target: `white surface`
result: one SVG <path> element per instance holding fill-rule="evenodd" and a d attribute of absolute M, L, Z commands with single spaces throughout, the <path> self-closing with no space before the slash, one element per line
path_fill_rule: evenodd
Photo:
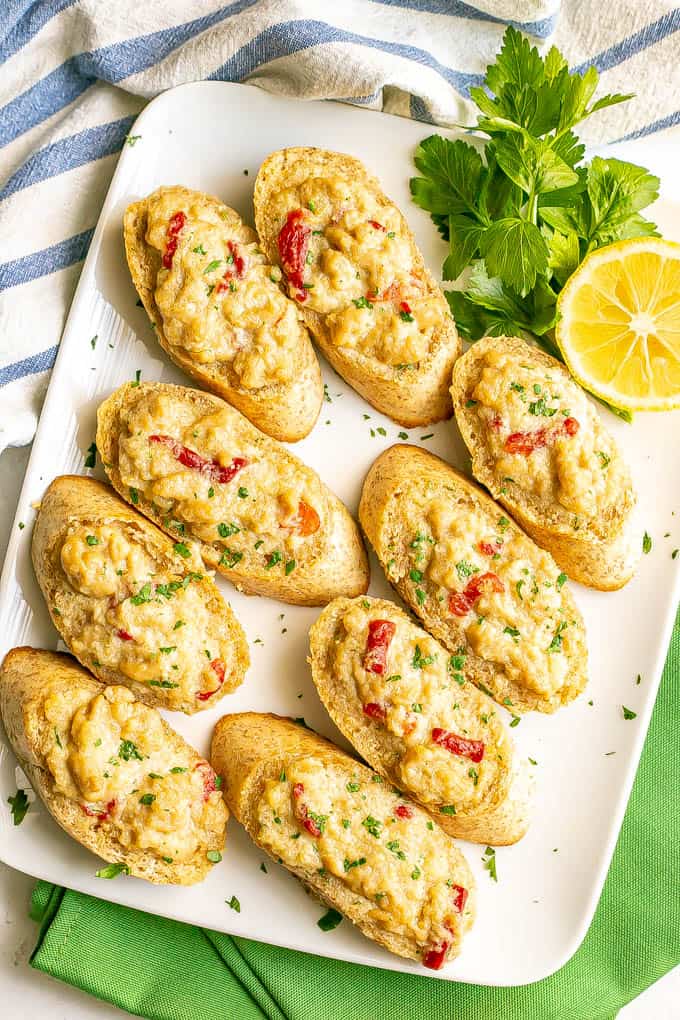
<path fill-rule="evenodd" d="M 663 442 L 680 421 L 679 415 L 641 417 L 633 429 L 609 419 L 633 467 L 640 495 L 641 521 L 655 541 L 635 580 L 619 593 L 606 595 L 575 588 L 589 631 L 591 685 L 585 697 L 553 718 L 526 717 L 514 732 L 520 753 L 538 759 L 539 791 L 535 823 L 521 845 L 497 851 L 500 883 L 492 884 L 480 864 L 482 847 L 464 847 L 479 883 L 479 918 L 459 958 L 436 976 L 443 979 L 514 984 L 536 980 L 561 966 L 577 948 L 590 922 L 613 849 L 646 730 L 672 624 L 680 561 L 671 562 L 669 550 L 680 544 L 680 519 L 671 515 L 680 484 L 679 454 Z M 264 154 L 283 145 L 316 144 L 356 153 L 376 170 L 409 219 L 429 264 L 436 270 L 442 262 L 441 245 L 428 218 L 410 205 L 407 188 L 412 147 L 425 133 L 422 125 L 346 107 L 281 100 L 259 91 L 220 83 L 204 83 L 175 90 L 150 103 L 134 128 L 141 141 L 123 152 L 83 273 L 50 388 L 17 516 L 27 527 L 12 532 L 0 603 L 0 650 L 19 642 L 54 647 L 57 641 L 31 571 L 29 556 L 31 505 L 56 473 L 83 470 L 83 455 L 93 437 L 95 408 L 101 398 L 140 368 L 144 379 L 183 380 L 155 344 L 128 277 L 119 232 L 124 205 L 162 183 L 179 182 L 222 195 L 249 219 L 252 183 Z M 259 856 L 238 826 L 231 823 L 226 857 L 202 885 L 188 889 L 158 888 L 128 877 L 106 882 L 93 878 L 98 862 L 58 829 L 40 803 L 34 805 L 20 828 L 12 828 L 5 799 L 15 788 L 14 759 L 0 749 L 0 857 L 17 868 L 114 900 L 241 935 L 358 962 L 423 974 L 418 965 L 390 956 L 344 924 L 331 934 L 321 934 L 315 923 L 321 912 L 280 868 L 259 872 Z M 263 599 L 247 599 L 228 589 L 228 595 L 251 640 L 253 666 L 241 691 L 195 718 L 172 717 L 172 724 L 205 753 L 214 720 L 226 710 L 266 709 L 304 716 L 311 725 L 332 737 L 335 733 L 316 697 L 305 665 L 306 633 L 316 611 L 288 607 Z M 374 412 L 329 372 L 325 374 L 334 403 L 324 405 L 315 433 L 294 449 L 355 509 L 363 474 L 379 451 L 396 440 L 398 427 Z M 434 431 L 426 447 L 463 467 L 462 444 L 451 422 L 409 433 L 412 440 Z M 655 213 L 668 234 L 679 237 L 680 207 L 667 199 Z M 619 154 L 642 159 L 654 168 L 664 162 L 663 151 L 646 142 L 643 150 L 620 147 Z M 389 594 L 381 572 L 373 560 L 373 594 Z M 241 914 L 230 912 L 223 902 L 235 893 L 241 900 Z M 636 721 L 623 722 L 621 703 L 638 712 Z M 370 427 L 386 429 L 386 438 L 368 436 Z M 89 338 L 100 337 L 93 352 Z"/>
<path fill-rule="evenodd" d="M 35 879 L 0 864 L 0 986 L 3 998 L 3 1013 L 12 1020 L 121 1020 L 130 1014 L 97 1000 L 77 989 L 61 983 L 29 967 L 28 960 L 36 941 L 37 927 L 28 916 L 28 904 Z M 619 1012 L 618 1020 L 677 1020 L 680 997 L 680 968 L 679 966 Z M 29 453 L 28 449 L 11 450 L 0 456 L 0 561 L 3 557 Z M 477 1020 L 499 1020 L 499 1017 L 481 1016 Z M 529 1020 L 544 1020 L 538 1016 Z M 423 1016 L 412 1020 L 426 1020 Z M 182 1020 L 194 1020 L 188 1016 Z"/>

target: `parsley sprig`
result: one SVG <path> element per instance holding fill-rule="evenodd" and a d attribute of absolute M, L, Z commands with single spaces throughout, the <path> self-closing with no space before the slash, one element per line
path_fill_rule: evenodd
<path fill-rule="evenodd" d="M 593 100 L 599 75 L 593 66 L 583 74 L 571 73 L 562 54 L 553 46 L 544 59 L 520 32 L 509 26 L 495 62 L 487 68 L 484 84 L 469 91 L 479 111 L 475 131 L 488 137 L 483 149 L 468 142 L 431 135 L 418 146 L 413 160 L 421 175 L 410 180 L 413 202 L 429 212 L 450 248 L 443 267 L 443 280 L 456 281 L 467 268 L 462 289 L 449 290 L 446 295 L 460 332 L 473 341 L 485 335 L 533 335 L 550 354 L 561 357 L 551 334 L 556 322 L 556 299 L 565 282 L 590 251 L 624 238 L 657 234 L 655 225 L 639 214 L 658 197 L 659 179 L 639 166 L 613 158 L 594 157 L 588 164 L 583 162 L 585 148 L 572 129 L 595 112 L 630 99 L 631 95 L 613 94 Z"/>

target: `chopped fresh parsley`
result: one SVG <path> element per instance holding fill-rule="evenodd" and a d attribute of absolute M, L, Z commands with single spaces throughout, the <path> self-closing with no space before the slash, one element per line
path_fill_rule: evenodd
<path fill-rule="evenodd" d="M 295 570 L 296 564 L 296 560 L 292 559 L 286 562 L 284 570 L 285 575 L 288 576 Z"/>
<path fill-rule="evenodd" d="M 477 567 L 472 566 L 469 562 L 463 559 L 455 564 L 456 571 L 460 580 L 463 581 L 479 571 Z"/>
<path fill-rule="evenodd" d="M 122 874 L 129 875 L 130 871 L 129 866 L 124 863 L 112 863 L 95 872 L 95 877 L 102 879 L 113 879 Z"/>
<path fill-rule="evenodd" d="M 652 539 L 649 534 L 645 530 L 642 545 L 642 550 L 644 554 L 648 554 L 652 548 Z"/>
<path fill-rule="evenodd" d="M 327 932 L 336 928 L 342 921 L 342 915 L 335 909 L 331 908 L 317 921 L 317 925 L 322 931 Z"/>
<path fill-rule="evenodd" d="M 214 259 L 209 262 L 203 271 L 203 276 L 211 272 L 212 272 L 220 266 L 223 260 L 219 259 Z"/>
<path fill-rule="evenodd" d="M 555 633 L 547 650 L 549 652 L 561 652 L 562 648 L 562 634 L 568 625 L 565 621 L 561 621 L 557 626 Z"/>
<path fill-rule="evenodd" d="M 234 523 L 227 524 L 225 523 L 220 523 L 217 527 L 218 533 L 223 539 L 240 532 L 239 526 Z"/>
<path fill-rule="evenodd" d="M 240 488 L 239 486 L 237 493 L 239 498 L 240 498 L 244 499 L 248 497 L 248 489 L 242 486 Z"/>
<path fill-rule="evenodd" d="M 348 792 L 358 792 L 360 789 L 360 784 L 356 782 L 349 782 L 345 785 Z"/>
<path fill-rule="evenodd" d="M 597 455 L 600 459 L 601 462 L 601 466 L 603 470 L 607 468 L 611 461 L 611 457 L 602 451 L 597 451 Z"/>
<path fill-rule="evenodd" d="M 86 457 L 84 463 L 85 468 L 95 468 L 97 450 L 96 443 L 92 442 L 88 448 Z"/>
<path fill-rule="evenodd" d="M 145 793 L 139 798 L 139 802 L 145 806 L 149 806 L 156 800 L 156 796 L 151 793 Z"/>
<path fill-rule="evenodd" d="M 560 590 L 567 580 L 567 575 L 563 572 L 558 575 L 556 582 L 556 586 L 557 590 Z"/>
<path fill-rule="evenodd" d="M 400 848 L 400 840 L 394 840 L 387 842 L 386 847 L 389 851 L 393 853 L 399 860 L 405 860 L 406 856 L 405 852 Z"/>
<path fill-rule="evenodd" d="M 412 668 L 421 669 L 432 664 L 435 660 L 435 655 L 423 656 L 421 649 L 419 644 L 416 644 L 412 661 Z"/>
<path fill-rule="evenodd" d="M 448 815 L 452 816 L 456 814 L 456 810 L 455 805 L 452 804 L 448 805 L 444 805 L 440 806 L 439 811 L 441 814 Z"/>
<path fill-rule="evenodd" d="M 138 505 L 139 501 L 139 497 L 138 490 L 133 487 L 129 487 L 129 493 L 130 499 L 133 505 Z"/>
<path fill-rule="evenodd" d="M 633 711 L 625 706 L 622 706 L 623 716 L 624 720 L 631 720 L 637 718 L 637 713 Z"/>
<path fill-rule="evenodd" d="M 496 882 L 498 881 L 496 863 L 496 852 L 494 848 L 487 846 L 484 852 L 484 856 L 482 858 L 483 867 L 489 872 L 490 879 Z"/>
<path fill-rule="evenodd" d="M 86 542 L 88 546 L 95 546 L 99 544 L 99 539 L 94 535 L 86 535 Z"/>
<path fill-rule="evenodd" d="M 191 556 L 191 552 L 185 543 L 179 542 L 175 543 L 173 547 L 175 552 L 183 558 L 188 558 Z"/>
<path fill-rule="evenodd" d="M 271 569 L 282 561 L 283 557 L 281 552 L 275 549 L 269 556 L 265 565 L 266 571 Z"/>
<path fill-rule="evenodd" d="M 236 896 L 232 895 L 231 899 L 229 901 L 225 901 L 230 908 L 240 914 L 241 909 L 240 902 Z"/>
<path fill-rule="evenodd" d="M 26 793 L 23 789 L 18 789 L 15 795 L 8 797 L 7 801 L 10 806 L 14 826 L 19 826 L 27 814 L 29 807 L 29 802 Z"/>
<path fill-rule="evenodd" d="M 136 595 L 130 597 L 130 600 L 133 605 L 139 605 L 151 601 L 151 589 L 152 587 L 150 582 L 146 582 Z"/>
<path fill-rule="evenodd" d="M 208 861 L 215 864 L 220 862 L 222 859 L 222 854 L 218 851 L 212 850 L 207 852 L 206 856 Z"/>
<path fill-rule="evenodd" d="M 356 867 L 362 866 L 366 864 L 366 857 L 361 857 L 357 859 L 352 861 L 347 858 L 344 859 L 343 866 L 345 873 Z"/>
<path fill-rule="evenodd" d="M 370 815 L 369 815 L 362 822 L 363 827 L 376 839 L 380 838 L 382 830 L 382 822 Z"/>
<path fill-rule="evenodd" d="M 353 304 L 359 309 L 363 308 L 367 308 L 372 309 L 373 305 L 364 295 L 358 299 L 353 299 Z"/>
<path fill-rule="evenodd" d="M 129 740 L 122 740 L 119 747 L 118 753 L 118 757 L 127 762 L 134 760 L 142 761 L 145 757 L 140 752 L 135 743 Z"/>
<path fill-rule="evenodd" d="M 228 548 L 225 548 L 222 553 L 219 561 L 219 565 L 227 567 L 229 569 L 233 569 L 243 558 L 243 553 L 239 551 L 235 551 Z"/>

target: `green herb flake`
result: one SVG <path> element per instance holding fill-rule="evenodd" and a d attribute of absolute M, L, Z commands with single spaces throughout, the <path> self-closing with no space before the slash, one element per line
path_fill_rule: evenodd
<path fill-rule="evenodd" d="M 645 530 L 642 545 L 642 550 L 644 554 L 648 554 L 652 548 L 652 539 L 649 534 Z"/>
<path fill-rule="evenodd" d="M 456 814 L 456 810 L 455 805 L 451 804 L 452 805 L 443 805 L 439 807 L 439 812 L 444 815 L 452 816 Z"/>
<path fill-rule="evenodd" d="M 243 499 L 247 498 L 249 494 L 247 488 L 242 486 L 238 488 L 237 494 L 239 498 Z"/>
<path fill-rule="evenodd" d="M 432 664 L 435 660 L 435 655 L 423 656 L 421 649 L 419 644 L 416 644 L 412 661 L 412 667 L 415 669 L 422 669 Z"/>
<path fill-rule="evenodd" d="M 496 852 L 494 848 L 487 846 L 484 852 L 482 859 L 483 866 L 489 873 L 490 878 L 495 882 L 498 882 L 496 860 Z"/>
<path fill-rule="evenodd" d="M 131 873 L 128 865 L 124 863 L 111 863 L 95 872 L 95 877 L 102 879 L 113 879 L 122 874 L 128 875 Z"/>
<path fill-rule="evenodd" d="M 149 807 L 156 799 L 155 795 L 151 793 L 144 793 L 139 799 L 139 803 Z"/>
<path fill-rule="evenodd" d="M 84 463 L 85 468 L 90 468 L 90 469 L 95 467 L 97 451 L 96 443 L 92 442 L 88 448 Z"/>
<path fill-rule="evenodd" d="M 348 858 L 344 858 L 343 867 L 346 874 L 348 872 L 354 868 L 362 866 L 366 864 L 366 857 L 361 857 L 354 860 L 349 860 Z"/>
<path fill-rule="evenodd" d="M 129 740 L 121 740 L 118 752 L 118 757 L 127 762 L 134 760 L 142 761 L 145 757 L 140 752 L 135 743 Z"/>
<path fill-rule="evenodd" d="M 11 812 L 14 826 L 19 826 L 24 819 L 29 809 L 29 802 L 26 792 L 22 789 L 18 789 L 15 795 L 10 795 L 7 799 Z"/>
<path fill-rule="evenodd" d="M 271 569 L 282 561 L 283 557 L 281 552 L 275 549 L 269 556 L 265 565 L 266 571 Z"/>
<path fill-rule="evenodd" d="M 336 909 L 330 908 L 317 922 L 317 926 L 324 932 L 330 931 L 336 928 L 342 921 L 342 916 Z"/>
<path fill-rule="evenodd" d="M 229 901 L 225 901 L 231 909 L 238 913 L 242 912 L 241 911 L 241 907 L 240 902 L 236 896 L 232 895 L 231 899 Z"/>
<path fill-rule="evenodd" d="M 363 827 L 367 830 L 367 832 L 375 838 L 379 840 L 382 830 L 382 822 L 370 815 L 368 815 L 362 822 Z"/>
<path fill-rule="evenodd" d="M 286 562 L 284 570 L 285 576 L 289 576 L 296 568 L 296 560 L 292 559 Z"/>
<path fill-rule="evenodd" d="M 555 583 L 557 590 L 561 589 L 568 579 L 566 573 L 562 572 L 558 576 Z"/>
<path fill-rule="evenodd" d="M 222 855 L 219 851 L 213 850 L 207 852 L 206 857 L 209 862 L 215 864 L 221 862 L 222 858 Z"/>
<path fill-rule="evenodd" d="M 632 720 L 637 717 L 637 713 L 626 707 L 622 705 L 622 709 L 623 715 L 624 720 Z"/>

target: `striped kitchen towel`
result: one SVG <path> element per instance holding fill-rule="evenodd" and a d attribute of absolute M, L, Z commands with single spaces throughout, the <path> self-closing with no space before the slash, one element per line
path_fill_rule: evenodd
<path fill-rule="evenodd" d="M 507 22 L 525 31 L 542 50 L 554 42 L 577 70 L 593 62 L 600 72 L 602 92 L 637 92 L 634 102 L 602 112 L 583 132 L 595 130 L 600 141 L 636 137 L 667 129 L 680 121 L 680 10 L 661 0 L 624 0 L 597 4 L 579 0 L 234 0 L 143 0 L 0 0 L 0 447 L 29 442 L 79 272 L 120 150 L 134 120 L 148 99 L 171 86 L 198 79 L 238 81 L 306 99 L 331 98 L 445 125 L 470 122 L 469 86 L 479 83 L 500 42 Z"/>

